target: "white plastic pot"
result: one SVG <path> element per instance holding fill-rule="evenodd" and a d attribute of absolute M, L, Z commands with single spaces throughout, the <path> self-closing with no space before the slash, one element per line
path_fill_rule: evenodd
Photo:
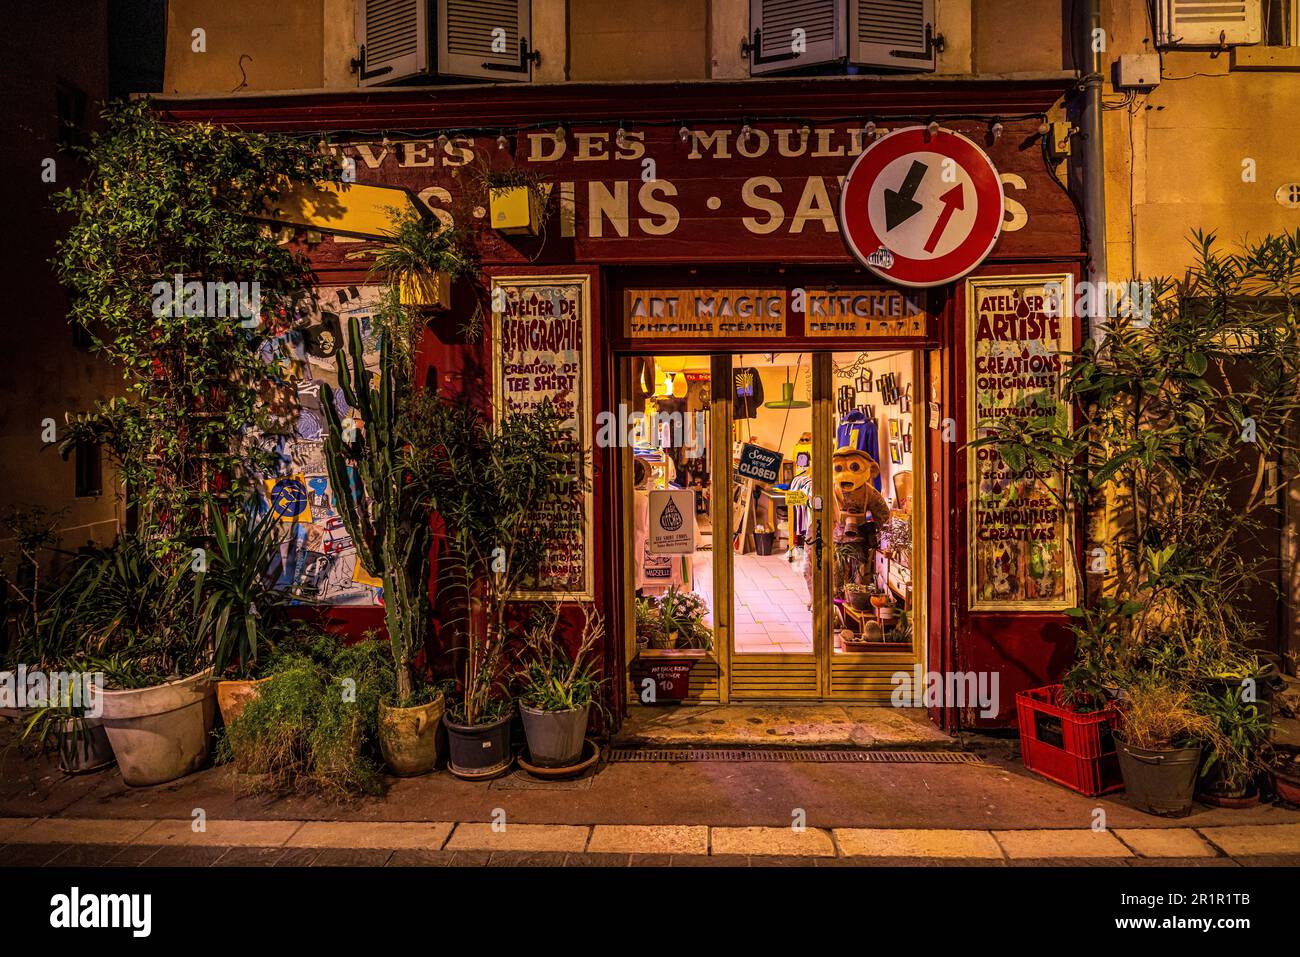
<path fill-rule="evenodd" d="M 215 718 L 215 694 L 209 669 L 193 676 L 144 689 L 102 691 L 102 722 L 126 783 L 131 786 L 147 786 L 169 782 L 199 769 L 207 762 L 209 751 L 209 735 Z"/>

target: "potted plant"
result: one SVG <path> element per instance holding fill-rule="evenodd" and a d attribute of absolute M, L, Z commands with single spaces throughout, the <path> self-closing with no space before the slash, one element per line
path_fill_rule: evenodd
<path fill-rule="evenodd" d="M 411 208 L 400 210 L 390 207 L 388 211 L 392 220 L 389 237 L 375 253 L 371 273 L 383 275 L 389 285 L 397 289 L 401 305 L 412 308 L 444 311 L 450 308 L 452 283 L 457 277 L 472 272 L 473 264 L 457 231 L 430 216 L 423 215 Z"/>
<path fill-rule="evenodd" d="M 1238 688 L 1228 687 L 1218 695 L 1203 692 L 1196 695 L 1195 702 L 1199 710 L 1217 723 L 1220 734 L 1200 770 L 1197 797 L 1205 803 L 1225 807 L 1248 807 L 1258 803 L 1260 795 L 1256 782 L 1263 767 L 1262 753 L 1267 745 L 1272 729 L 1269 713 L 1259 704 L 1244 700 Z"/>
<path fill-rule="evenodd" d="M 513 166 L 499 170 L 482 165 L 475 169 L 477 192 L 486 195 L 489 212 L 489 226 L 499 232 L 516 235 L 539 235 L 543 227 L 549 190 L 540 173 L 523 167 Z"/>
<path fill-rule="evenodd" d="M 45 750 L 52 742 L 58 750 L 60 770 L 73 775 L 97 771 L 114 764 L 115 758 L 100 718 L 100 689 L 93 675 L 76 672 L 72 663 L 57 664 L 46 679 L 59 684 L 47 687 L 45 700 L 33 704 L 21 734 L 11 742 L 16 745 L 35 739 L 39 750 Z"/>
<path fill-rule="evenodd" d="M 432 537 L 430 510 L 414 462 L 422 453 L 417 443 L 418 421 L 427 399 L 414 383 L 414 337 L 409 311 L 391 304 L 380 315 L 381 339 L 378 375 L 369 375 L 363 362 L 363 340 L 357 318 L 350 319 L 348 349 L 338 352 L 340 389 L 352 414 L 345 424 L 333 402 L 322 403 L 328 426 L 324 455 L 332 488 L 356 490 L 336 497 L 339 514 L 357 550 L 358 562 L 383 582 L 385 620 L 395 673 L 394 696 L 379 703 L 378 731 L 382 752 L 391 770 L 403 776 L 431 772 L 439 759 L 438 730 L 445 708 L 444 696 L 415 664 L 425 647 L 433 614 L 429 596 Z"/>
<path fill-rule="evenodd" d="M 1275 792 L 1280 799 L 1292 805 L 1300 806 L 1300 747 L 1290 746 L 1275 746 L 1267 761 L 1267 770 L 1271 778 Z"/>
<path fill-rule="evenodd" d="M 507 611 L 516 592 L 534 579 L 561 532 L 537 518 L 542 511 L 576 501 L 583 487 L 564 448 L 573 435 L 549 400 L 528 411 L 506 411 L 492 422 L 470 403 L 428 396 L 422 405 L 413 441 L 412 480 L 442 524 L 440 572 L 447 585 L 442 596 L 450 607 L 443 624 L 459 631 L 464 653 L 460 697 L 444 722 L 448 731 L 449 771 L 460 777 L 477 781 L 504 773 L 513 759 L 509 741 L 513 706 L 505 684 L 506 644 L 509 638 Z"/>
<path fill-rule="evenodd" d="M 654 598 L 638 596 L 634 600 L 635 632 L 637 648 L 656 647 L 668 647 L 663 642 L 664 632 L 662 618 Z"/>
<path fill-rule="evenodd" d="M 81 671 L 104 674 L 101 720 L 126 783 L 135 787 L 162 783 L 186 775 L 206 764 L 215 709 L 210 650 L 195 628 L 195 610 L 203 598 L 187 563 L 171 562 L 153 556 L 151 544 L 127 535 L 109 548 L 90 551 L 80 561 L 60 594 L 50 625 L 57 631 L 75 633 L 77 652 L 69 661 Z"/>
<path fill-rule="evenodd" d="M 1149 813 L 1165 816 L 1182 816 L 1189 813 L 1203 749 L 1206 743 L 1216 750 L 1227 750 L 1227 745 L 1213 719 L 1197 710 L 1191 693 L 1184 689 L 1152 681 L 1129 684 L 1118 702 L 1121 720 L 1115 732 L 1120 769 L 1127 794 L 1137 807 Z"/>
<path fill-rule="evenodd" d="M 1242 548 L 1298 470 L 1294 423 L 1300 411 L 1300 343 L 1296 323 L 1298 260 L 1295 235 L 1270 236 L 1230 254 L 1219 250 L 1215 236 L 1198 231 L 1191 238 L 1195 262 L 1182 279 L 1155 278 L 1145 283 L 1150 312 L 1139 322 L 1107 320 L 1105 338 L 1085 341 L 1065 362 L 1059 395 L 1025 394 L 1025 414 L 976 424 L 982 434 L 970 446 L 996 448 L 1010 474 L 1032 476 L 1035 491 L 1068 515 L 1079 509 L 1106 509 L 1106 539 L 1068 550 L 1081 600 L 1073 610 L 1076 657 L 1065 677 L 1059 704 L 1078 715 L 1096 714 L 1137 675 L 1152 683 L 1213 692 L 1222 678 L 1266 677 L 1253 671 L 1248 648 L 1259 627 L 1249 620 L 1252 587 L 1264 569 L 1265 558 Z M 1073 422 L 1065 414 L 1034 414 L 1040 408 L 1077 410 Z M 1092 747 L 1073 758 L 1093 762 L 1098 752 Z"/>
<path fill-rule="evenodd" d="M 394 693 L 394 673 L 388 644 L 367 635 L 366 640 L 342 647 L 336 637 L 304 630 L 270 651 L 263 669 L 271 679 L 257 696 L 251 698 L 228 727 L 218 747 L 217 760 L 230 764 L 238 775 L 239 791 L 279 797 L 309 790 L 339 801 L 383 792 L 383 780 L 379 773 L 379 708 L 381 700 Z M 356 693 L 345 696 L 338 692 L 343 681 Z"/>
<path fill-rule="evenodd" d="M 753 533 L 755 542 L 756 553 L 761 556 L 771 555 L 772 553 L 775 541 L 775 531 L 765 525 L 760 524 L 755 526 Z"/>
<path fill-rule="evenodd" d="M 196 577 L 201 600 L 197 629 L 199 638 L 211 645 L 218 707 L 224 724 L 228 726 L 269 677 L 256 677 L 260 650 L 266 642 L 273 641 L 285 629 L 283 592 L 274 586 L 280 555 L 281 521 L 271 510 L 250 521 L 239 509 L 223 517 L 214 501 L 209 503 L 213 537 Z"/>
<path fill-rule="evenodd" d="M 583 623 L 577 651 L 569 656 L 555 636 L 561 613 L 558 604 L 538 609 L 523 636 L 523 650 L 517 676 L 520 686 L 519 703 L 528 751 L 528 765 L 548 769 L 571 768 L 582 763 L 586 732 L 591 708 L 598 705 L 597 696 L 601 683 L 591 656 L 604 637 L 604 623 L 601 614 L 586 603 L 581 603 Z"/>
<path fill-rule="evenodd" d="M 660 621 L 660 629 L 652 646 L 659 649 L 672 649 L 678 647 L 679 636 L 684 626 L 690 624 L 681 608 L 681 594 L 675 586 L 670 586 L 669 590 L 660 600 L 657 607 Z"/>
<path fill-rule="evenodd" d="M 57 602 L 60 590 L 56 579 L 43 574 L 42 555 L 55 547 L 58 541 L 57 528 L 65 512 L 51 512 L 39 506 L 9 506 L 0 521 L 14 549 L 13 557 L 0 568 L 0 601 L 4 610 L 0 632 L 7 641 L 0 661 L 5 667 L 0 672 L 0 690 L 16 692 L 26 673 L 45 670 L 69 651 L 64 635 L 49 626 L 48 618 L 51 602 Z M 38 709 L 20 706 L 17 700 L 5 701 L 6 694 L 0 694 L 0 717 L 31 718 Z M 15 570 L 12 576 L 5 572 L 10 566 Z"/>

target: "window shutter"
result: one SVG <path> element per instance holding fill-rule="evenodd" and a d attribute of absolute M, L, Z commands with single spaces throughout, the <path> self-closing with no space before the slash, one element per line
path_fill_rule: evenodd
<path fill-rule="evenodd" d="M 362 53 L 358 84 L 363 87 L 383 85 L 429 72 L 428 9 L 426 0 L 361 0 L 360 40 Z"/>
<path fill-rule="evenodd" d="M 935 69 L 934 24 L 934 0 L 849 0 L 849 62 L 858 65 L 898 70 L 929 71 Z"/>
<path fill-rule="evenodd" d="M 1158 46 L 1208 46 L 1245 45 L 1259 43 L 1262 38 L 1261 0 L 1158 0 Z"/>
<path fill-rule="evenodd" d="M 529 44 L 531 0 L 438 0 L 438 73 L 442 75 L 498 80 L 529 81 L 531 77 L 531 64 L 540 60 Z"/>
<path fill-rule="evenodd" d="M 751 0 L 750 35 L 747 44 L 751 75 L 760 75 L 803 68 L 837 61 L 845 56 L 843 20 L 843 0 Z"/>

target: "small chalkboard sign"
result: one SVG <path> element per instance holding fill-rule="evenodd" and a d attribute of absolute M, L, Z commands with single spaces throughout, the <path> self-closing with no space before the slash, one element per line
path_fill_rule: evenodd
<path fill-rule="evenodd" d="M 784 456 L 781 452 L 746 443 L 742 447 L 736 471 L 738 477 L 771 484 L 779 482 L 781 464 Z"/>

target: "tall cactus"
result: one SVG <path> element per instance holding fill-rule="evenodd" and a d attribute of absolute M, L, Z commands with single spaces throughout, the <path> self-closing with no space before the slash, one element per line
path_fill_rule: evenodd
<path fill-rule="evenodd" d="M 346 401 L 354 411 L 352 423 L 344 425 L 332 401 L 322 401 L 329 431 L 325 446 L 325 458 L 336 507 L 365 568 L 383 581 L 385 617 L 396 668 L 398 700 L 408 701 L 416 689 L 415 658 L 425 644 L 431 619 L 429 592 L 431 531 L 427 510 L 404 468 L 405 444 L 401 436 L 403 407 L 409 396 L 409 385 L 401 382 L 387 336 L 382 337 L 377 387 L 373 387 L 364 365 L 362 334 L 356 317 L 350 319 L 348 349 L 338 351 L 339 383 Z"/>

